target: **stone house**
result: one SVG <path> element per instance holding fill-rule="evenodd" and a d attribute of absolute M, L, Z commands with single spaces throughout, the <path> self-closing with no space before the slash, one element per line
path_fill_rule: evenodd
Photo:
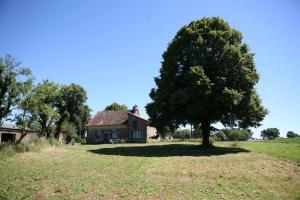
<path fill-rule="evenodd" d="M 136 142 L 145 143 L 152 137 L 156 135 L 156 129 L 149 126 L 149 121 L 141 117 L 137 106 L 134 106 L 132 110 L 122 111 L 99 111 L 90 121 L 86 126 L 87 128 L 87 143 L 93 144 L 102 143 L 113 143 Z"/>

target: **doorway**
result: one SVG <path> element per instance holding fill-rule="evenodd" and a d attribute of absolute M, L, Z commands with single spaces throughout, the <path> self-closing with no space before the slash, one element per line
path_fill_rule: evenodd
<path fill-rule="evenodd" d="M 6 133 L 2 133 L 1 136 L 1 142 L 3 143 L 12 142 L 10 143 L 15 143 L 16 138 L 16 134 Z"/>

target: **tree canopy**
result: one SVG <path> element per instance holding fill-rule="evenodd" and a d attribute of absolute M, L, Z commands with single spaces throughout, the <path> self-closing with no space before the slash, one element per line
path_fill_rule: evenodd
<path fill-rule="evenodd" d="M 8 55 L 4 57 L 0 57 L 0 126 L 4 120 L 8 118 L 11 114 L 12 110 L 15 109 L 18 104 L 21 100 L 24 95 L 29 91 L 32 84 L 33 79 L 30 68 L 21 67 L 21 63 L 14 60 L 12 56 Z"/>
<path fill-rule="evenodd" d="M 256 127 L 261 125 L 260 123 L 268 112 L 262 105 L 261 101 L 254 87 L 259 80 L 259 76 L 256 69 L 253 57 L 254 55 L 250 50 L 247 44 L 242 41 L 242 33 L 231 27 L 224 20 L 217 17 L 212 17 L 194 21 L 189 24 L 184 26 L 179 30 L 163 55 L 162 65 L 159 76 L 154 79 L 157 87 L 152 89 L 150 93 L 151 102 L 145 107 L 147 112 L 153 125 L 160 131 L 166 126 L 173 130 L 188 123 L 195 124 L 201 124 L 203 139 L 202 146 L 209 146 L 209 137 L 212 123 L 220 122 L 225 126 L 236 126 L 244 128 L 251 126 Z"/>
<path fill-rule="evenodd" d="M 111 110 L 120 111 L 124 111 L 128 110 L 128 107 L 124 104 L 119 104 L 115 102 L 110 105 L 106 106 L 107 107 L 103 110 L 108 111 L 113 111 Z"/>

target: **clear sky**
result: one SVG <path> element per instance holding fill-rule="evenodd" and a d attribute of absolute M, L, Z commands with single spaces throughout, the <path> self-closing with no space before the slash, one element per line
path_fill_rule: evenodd
<path fill-rule="evenodd" d="M 148 93 L 154 85 L 153 77 L 158 76 L 163 54 L 168 44 L 182 26 L 194 20 L 204 17 L 220 16 L 232 26 L 244 34 L 244 42 L 248 43 L 255 56 L 256 65 L 261 78 L 257 88 L 264 105 L 270 112 L 263 122 L 263 126 L 254 131 L 257 138 L 263 128 L 276 127 L 280 129 L 281 136 L 285 136 L 288 129 L 300 133 L 300 5 L 300 1 L 292 1 L 284 0 L 280 1 L 244 0 L 221 1 L 159 0 L 134 0 L 120 1 L 110 0 L 104 1 L 78 0 L 0 0 L 0 56 L 10 54 L 32 70 L 37 82 L 47 78 L 59 83 L 69 84 L 73 82 L 81 85 L 86 89 L 88 96 L 88 104 L 93 110 L 93 114 L 97 111 L 114 102 L 126 104 L 130 107 L 137 103 L 142 116 L 147 117 L 144 107 L 150 100 Z"/>

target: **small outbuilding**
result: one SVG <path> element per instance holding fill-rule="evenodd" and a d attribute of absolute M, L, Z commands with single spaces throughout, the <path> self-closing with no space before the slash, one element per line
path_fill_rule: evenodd
<path fill-rule="evenodd" d="M 3 124 L 0 128 L 0 142 L 3 143 L 16 143 L 21 141 L 24 142 L 30 142 L 34 140 L 37 136 L 37 132 L 30 130 L 23 130 L 19 128 L 15 125 L 11 124 Z"/>

